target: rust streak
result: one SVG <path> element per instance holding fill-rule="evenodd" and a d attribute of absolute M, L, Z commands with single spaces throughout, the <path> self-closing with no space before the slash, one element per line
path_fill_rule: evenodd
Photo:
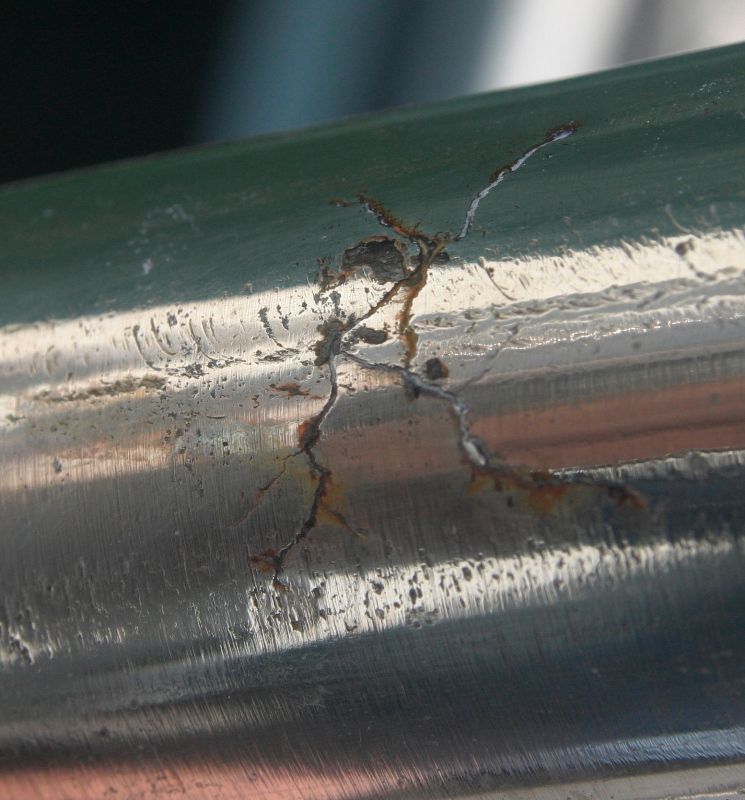
<path fill-rule="evenodd" d="M 269 387 L 275 391 L 285 393 L 289 397 L 295 397 L 299 396 L 304 397 L 309 397 L 310 391 L 306 389 L 302 389 L 297 383 L 291 381 L 280 385 L 273 384 L 269 384 Z"/>
<path fill-rule="evenodd" d="M 403 238 L 407 238 L 413 241 L 420 239 L 427 240 L 427 236 L 418 231 L 417 226 L 410 227 L 397 218 L 392 213 L 382 202 L 368 197 L 364 192 L 360 192 L 358 196 L 359 201 L 368 213 L 372 214 L 382 226 L 387 227 Z"/>
<path fill-rule="evenodd" d="M 296 452 L 285 456 L 282 460 L 282 465 L 280 471 L 274 476 L 263 486 L 258 488 L 251 505 L 243 515 L 243 516 L 232 524 L 230 528 L 235 528 L 250 518 L 253 513 L 261 504 L 265 496 L 282 478 L 286 471 L 289 460 L 298 456 L 301 452 Z"/>

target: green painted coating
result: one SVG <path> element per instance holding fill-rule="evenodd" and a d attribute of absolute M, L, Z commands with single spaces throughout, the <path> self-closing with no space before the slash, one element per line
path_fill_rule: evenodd
<path fill-rule="evenodd" d="M 574 122 L 582 125 L 576 134 L 541 150 L 481 203 L 472 236 L 449 247 L 451 254 L 475 259 L 489 246 L 501 256 L 547 253 L 676 233 L 675 223 L 705 230 L 743 225 L 745 212 L 745 45 L 737 45 L 550 84 L 369 116 L 300 131 L 138 160 L 7 186 L 0 193 L 0 325 L 238 294 L 250 282 L 255 290 L 306 282 L 316 271 L 316 257 L 337 259 L 345 247 L 380 230 L 361 206 L 337 208 L 329 200 L 353 200 L 362 189 L 408 223 L 419 223 L 425 232 L 459 231 L 467 205 L 495 170 L 541 140 L 549 128 Z"/>

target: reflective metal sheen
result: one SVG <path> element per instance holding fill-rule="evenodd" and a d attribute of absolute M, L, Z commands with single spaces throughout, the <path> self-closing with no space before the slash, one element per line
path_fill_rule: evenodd
<path fill-rule="evenodd" d="M 10 187 L 0 193 L 2 300 L 0 339 L 0 796 L 11 798 L 410 798 L 465 797 L 561 800 L 734 796 L 745 787 L 745 51 L 740 46 L 547 86 L 472 99 Z"/>

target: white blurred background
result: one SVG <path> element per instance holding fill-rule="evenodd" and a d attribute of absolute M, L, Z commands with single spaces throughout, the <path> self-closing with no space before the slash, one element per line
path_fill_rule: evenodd
<path fill-rule="evenodd" d="M 745 0 L 156 0 L 132 0 L 111 4 L 100 0 L 36 0 L 3 4 L 0 29 L 0 182 L 204 142 L 288 129 L 360 113 L 574 75 L 637 60 L 745 40 Z"/>
<path fill-rule="evenodd" d="M 287 129 L 370 110 L 552 80 L 603 69 L 625 63 L 745 40 L 745 0 L 268 0 L 264 3 L 236 3 L 227 16 L 212 81 L 194 136 L 199 141 L 234 138 L 250 134 Z"/>

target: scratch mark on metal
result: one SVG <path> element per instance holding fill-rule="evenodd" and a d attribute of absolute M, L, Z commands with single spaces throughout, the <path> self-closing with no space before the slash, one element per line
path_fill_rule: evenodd
<path fill-rule="evenodd" d="M 298 351 L 292 348 L 286 346 L 276 338 L 272 327 L 269 321 L 268 316 L 269 309 L 264 307 L 259 310 L 259 317 L 261 321 L 268 338 L 285 354 L 296 354 Z"/>

